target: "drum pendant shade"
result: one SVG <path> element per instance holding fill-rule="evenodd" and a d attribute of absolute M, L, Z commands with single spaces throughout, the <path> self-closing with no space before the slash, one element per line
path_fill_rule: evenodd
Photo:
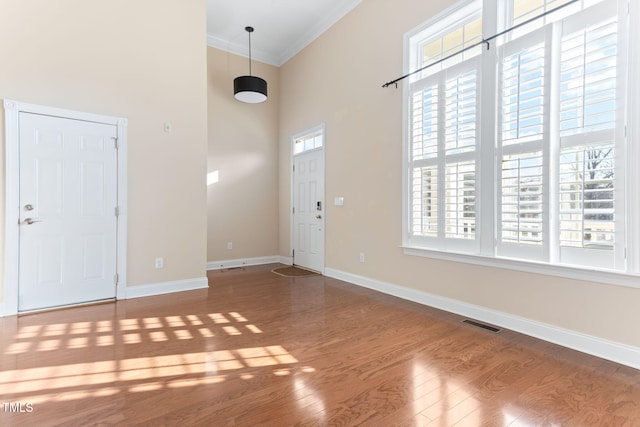
<path fill-rule="evenodd" d="M 249 34 L 249 75 L 236 77 L 234 80 L 234 97 L 241 102 L 250 103 L 260 103 L 267 100 L 267 82 L 262 78 L 251 75 L 251 33 L 255 30 L 249 26 L 244 28 Z"/>

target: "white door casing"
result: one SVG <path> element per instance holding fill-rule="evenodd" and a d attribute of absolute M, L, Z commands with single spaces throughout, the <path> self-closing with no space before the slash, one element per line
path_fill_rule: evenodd
<path fill-rule="evenodd" d="M 1 315 L 8 315 L 23 311 L 82 303 L 124 296 L 126 253 L 125 159 L 123 145 L 126 140 L 126 121 L 122 119 L 19 103 L 5 100 L 5 112 L 7 127 L 7 179 L 6 270 L 5 303 Z"/>
<path fill-rule="evenodd" d="M 322 148 L 294 155 L 293 188 L 293 261 L 296 265 L 320 272 L 324 272 L 324 240 L 325 236 L 324 229 L 325 220 L 324 173 L 324 153 Z"/>

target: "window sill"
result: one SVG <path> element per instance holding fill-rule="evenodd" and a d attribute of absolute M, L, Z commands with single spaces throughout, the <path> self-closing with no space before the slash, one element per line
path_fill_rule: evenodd
<path fill-rule="evenodd" d="M 518 260 L 501 257 L 497 258 L 484 256 L 452 252 L 446 252 L 410 246 L 401 246 L 405 255 L 417 256 L 435 259 L 499 268 L 531 273 L 553 276 L 633 288 L 640 289 L 640 275 L 612 271 L 566 266 L 554 265 L 546 263 Z"/>

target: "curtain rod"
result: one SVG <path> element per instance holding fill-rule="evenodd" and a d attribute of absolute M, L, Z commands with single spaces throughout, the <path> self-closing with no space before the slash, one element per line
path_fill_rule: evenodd
<path fill-rule="evenodd" d="M 481 45 L 486 44 L 489 50 L 489 42 L 501 36 L 541 18 L 553 13 L 559 10 L 577 2 L 581 0 L 570 0 L 570 1 L 520 23 L 480 41 L 474 44 L 462 49 L 439 60 L 429 64 L 419 69 L 413 71 L 382 85 L 383 89 L 391 85 L 395 85 L 397 89 L 398 82 L 427 69 L 431 67 L 439 64 L 467 51 Z"/>

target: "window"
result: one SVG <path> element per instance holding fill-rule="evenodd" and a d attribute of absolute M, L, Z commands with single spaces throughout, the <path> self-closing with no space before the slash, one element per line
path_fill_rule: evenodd
<path fill-rule="evenodd" d="M 408 71 L 437 63 L 412 77 L 405 92 L 407 125 L 405 142 L 406 168 L 405 248 L 478 256 L 639 274 L 626 268 L 626 242 L 633 237 L 625 218 L 634 214 L 625 200 L 625 187 L 632 176 L 627 171 L 625 126 L 627 103 L 625 85 L 639 83 L 627 80 L 626 28 L 628 0 L 579 0 L 487 43 L 481 43 L 483 30 L 490 35 L 501 31 L 494 22 L 504 22 L 505 29 L 568 3 L 570 0 L 488 0 L 462 3 L 406 36 Z M 481 114 L 493 105 L 497 114 Z M 466 47 L 464 54 L 452 55 Z"/>
<path fill-rule="evenodd" d="M 324 131 L 323 127 L 319 127 L 314 129 L 299 136 L 293 138 L 294 151 L 294 155 L 302 153 L 306 151 L 322 148 L 323 144 Z"/>
<path fill-rule="evenodd" d="M 444 249 L 470 249 L 476 246 L 476 166 L 478 154 L 477 143 L 479 132 L 479 113 L 478 109 L 479 91 L 478 80 L 480 63 L 478 55 L 480 51 L 474 49 L 464 61 L 455 61 L 438 71 L 425 73 L 425 77 L 411 83 L 411 146 L 412 236 Z M 445 58 L 453 53 L 453 49 L 470 46 L 480 40 L 479 2 L 475 2 L 455 14 L 456 26 L 439 34 L 435 40 L 416 44 L 422 64 Z"/>

